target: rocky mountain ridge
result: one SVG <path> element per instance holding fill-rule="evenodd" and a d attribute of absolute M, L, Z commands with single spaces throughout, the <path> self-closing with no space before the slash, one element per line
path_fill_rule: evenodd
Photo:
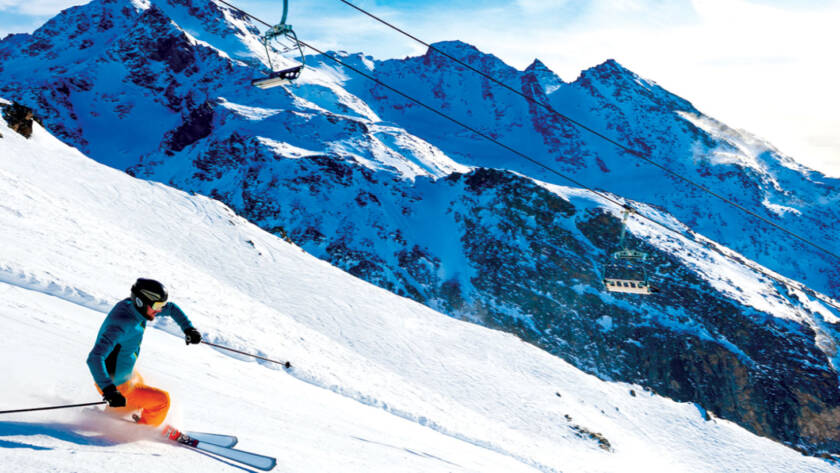
<path fill-rule="evenodd" d="M 434 45 L 439 50 L 485 72 L 516 90 L 554 108 L 562 114 L 644 155 L 652 161 L 838 254 L 838 245 L 833 233 L 840 218 L 838 202 L 840 182 L 808 169 L 748 133 L 732 129 L 697 110 L 694 106 L 611 60 L 582 72 L 574 82 L 566 83 L 537 64 L 521 72 L 477 51 L 474 47 L 456 41 Z M 456 64 L 433 49 L 423 56 L 374 62 L 369 70 L 374 77 L 438 108 L 581 182 L 631 199 L 658 204 L 699 232 L 734 249 L 756 261 L 835 297 L 838 289 L 836 259 L 715 198 L 687 182 L 632 155 L 539 106 L 529 105 L 523 98 Z M 406 130 L 436 145 L 464 164 L 510 169 L 552 183 L 569 184 L 551 173 L 462 130 L 368 80 L 354 75 L 343 86 L 373 105 L 380 118 L 404 125 Z"/>

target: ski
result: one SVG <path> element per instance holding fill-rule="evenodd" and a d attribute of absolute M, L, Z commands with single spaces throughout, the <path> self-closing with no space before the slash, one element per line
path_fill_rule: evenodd
<path fill-rule="evenodd" d="M 237 436 L 199 432 L 186 431 L 185 434 L 191 438 L 198 440 L 200 442 L 213 444 L 222 447 L 229 448 L 234 447 L 238 442 Z"/>
<path fill-rule="evenodd" d="M 199 442 L 193 448 L 217 455 L 261 470 L 268 471 L 272 469 L 276 466 L 276 458 L 245 451 L 232 448 L 223 447 L 209 443 Z"/>
<path fill-rule="evenodd" d="M 163 436 L 168 439 L 179 444 L 206 452 L 256 468 L 266 471 L 273 469 L 276 465 L 276 459 L 272 457 L 267 456 L 218 445 L 195 438 L 168 425 L 162 431 Z M 229 438 L 231 436 L 220 436 Z"/>

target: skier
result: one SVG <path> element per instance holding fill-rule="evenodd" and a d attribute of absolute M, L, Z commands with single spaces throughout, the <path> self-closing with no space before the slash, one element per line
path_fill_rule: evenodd
<path fill-rule="evenodd" d="M 202 338 L 183 311 L 175 303 L 167 302 L 168 296 L 165 286 L 156 280 L 139 278 L 131 288 L 131 297 L 118 302 L 107 315 L 99 331 L 94 345 L 87 359 L 87 363 L 100 393 L 111 409 L 119 413 L 142 411 L 136 422 L 157 427 L 165 420 L 170 404 L 169 394 L 163 390 L 145 385 L 143 379 L 134 369 L 147 322 L 159 315 L 171 316 L 185 333 L 186 344 L 199 344 Z"/>

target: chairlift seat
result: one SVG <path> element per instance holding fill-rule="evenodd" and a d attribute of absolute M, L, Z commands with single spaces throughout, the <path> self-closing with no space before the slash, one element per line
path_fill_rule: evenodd
<path fill-rule="evenodd" d="M 603 279 L 604 287 L 611 292 L 617 292 L 637 294 L 649 294 L 654 291 L 650 286 L 647 274 L 643 266 L 631 262 L 631 260 L 621 260 L 621 263 L 608 264 L 605 268 L 605 273 Z"/>
<path fill-rule="evenodd" d="M 652 292 L 651 288 L 647 281 L 639 280 L 631 280 L 611 278 L 604 278 L 603 282 L 606 289 L 611 292 L 627 293 L 648 295 Z"/>
<path fill-rule="evenodd" d="M 304 66 L 305 60 L 301 44 L 291 25 L 286 23 L 288 11 L 288 0 L 283 0 L 283 15 L 280 23 L 269 28 L 262 36 L 262 41 L 265 48 L 269 69 L 271 71 L 267 77 L 255 79 L 251 81 L 252 85 L 262 89 L 266 89 L 278 86 L 293 81 L 299 77 Z M 300 64 L 293 67 L 275 71 L 274 67 L 270 45 L 273 41 L 280 45 L 281 49 L 278 54 L 284 54 L 296 49 L 298 51 Z M 289 40 L 291 44 L 283 45 L 280 40 Z"/>
<path fill-rule="evenodd" d="M 255 79 L 251 81 L 251 84 L 262 89 L 266 89 L 278 86 L 296 79 L 299 77 L 304 66 L 302 65 L 297 66 L 279 71 L 273 72 L 266 77 Z"/>

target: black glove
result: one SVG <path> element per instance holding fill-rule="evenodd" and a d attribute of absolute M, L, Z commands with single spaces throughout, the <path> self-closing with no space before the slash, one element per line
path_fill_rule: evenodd
<path fill-rule="evenodd" d="M 202 338 L 201 334 L 192 326 L 184 331 L 186 344 L 198 344 L 201 342 Z"/>
<path fill-rule="evenodd" d="M 126 406 L 126 401 L 125 397 L 121 394 L 113 384 L 110 384 L 103 389 L 103 399 L 108 402 L 109 407 L 122 407 Z"/>

